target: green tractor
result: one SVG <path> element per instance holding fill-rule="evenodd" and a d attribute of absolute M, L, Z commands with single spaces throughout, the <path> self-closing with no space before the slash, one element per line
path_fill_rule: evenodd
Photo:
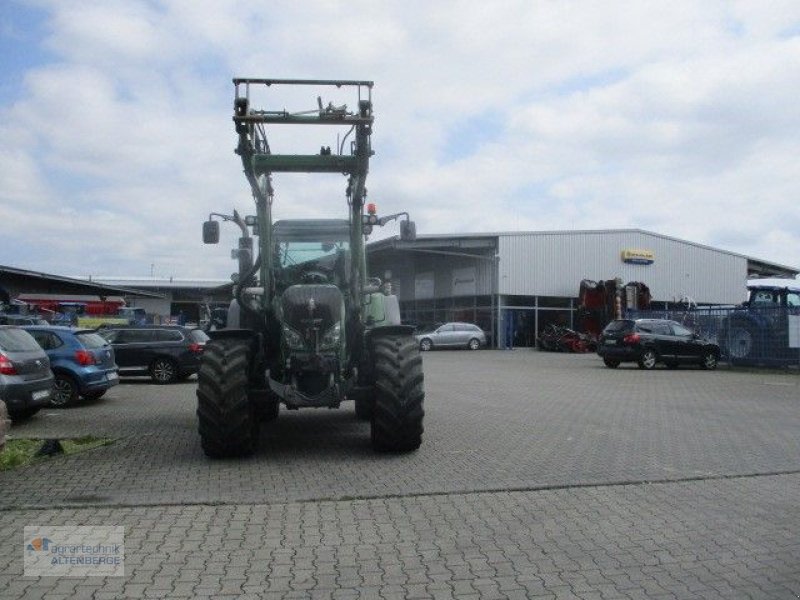
<path fill-rule="evenodd" d="M 242 218 L 235 210 L 232 216 L 213 213 L 203 225 L 204 243 L 219 242 L 219 223 L 214 217 L 237 224 L 242 233 L 233 255 L 239 261 L 226 327 L 211 332 L 201 362 L 197 388 L 199 429 L 202 448 L 209 457 L 247 456 L 257 449 L 260 423 L 277 419 L 281 405 L 290 410 L 305 408 L 338 408 L 345 400 L 354 400 L 357 418 L 371 422 L 371 442 L 375 451 L 410 452 L 420 447 L 423 432 L 424 398 L 422 361 L 411 327 L 401 325 L 398 300 L 388 283 L 368 276 L 364 241 L 374 228 L 400 218 L 401 239 L 414 240 L 416 228 L 406 212 L 380 217 L 372 204 L 365 205 L 373 119 L 371 81 L 290 80 L 235 78 L 234 122 L 238 138 L 237 149 L 256 204 L 256 214 Z M 308 173 L 340 173 L 347 177 L 346 197 L 350 212 L 346 219 L 272 220 L 273 172 Z M 279 86 L 291 86 L 294 93 L 308 86 L 357 93 L 357 110 L 350 112 L 346 106 L 323 105 L 319 96 L 314 111 L 293 112 L 252 107 L 256 95 L 274 91 Z M 323 146 L 318 154 L 274 154 L 267 139 L 266 126 L 277 125 L 323 125 L 344 128 L 334 150 Z"/>

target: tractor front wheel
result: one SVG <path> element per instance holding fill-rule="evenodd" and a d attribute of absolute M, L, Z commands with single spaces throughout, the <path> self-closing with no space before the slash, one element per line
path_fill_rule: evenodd
<path fill-rule="evenodd" d="M 413 336 L 386 336 L 376 338 L 373 345 L 374 375 L 375 392 L 371 426 L 372 445 L 375 450 L 390 452 L 406 452 L 418 449 L 421 444 L 423 429 L 424 407 L 424 378 L 419 347 Z"/>
<path fill-rule="evenodd" d="M 208 342 L 205 347 L 198 374 L 197 407 L 201 445 L 206 455 L 213 458 L 244 456 L 252 454 L 256 447 L 259 435 L 259 415 L 248 397 L 249 340 L 223 339 Z"/>

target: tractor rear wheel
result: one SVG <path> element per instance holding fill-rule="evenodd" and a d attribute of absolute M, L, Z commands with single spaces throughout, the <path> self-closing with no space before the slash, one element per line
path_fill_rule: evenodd
<path fill-rule="evenodd" d="M 409 336 L 384 336 L 376 338 L 373 345 L 375 390 L 371 429 L 372 446 L 375 450 L 390 452 L 406 452 L 418 449 L 421 444 L 423 429 L 424 407 L 424 378 L 419 347 L 415 339 Z"/>
<path fill-rule="evenodd" d="M 256 447 L 259 435 L 259 418 L 254 406 L 248 399 L 249 340 L 223 339 L 208 342 L 205 347 L 198 374 L 197 407 L 201 445 L 206 455 L 213 458 L 244 456 L 252 454 Z"/>

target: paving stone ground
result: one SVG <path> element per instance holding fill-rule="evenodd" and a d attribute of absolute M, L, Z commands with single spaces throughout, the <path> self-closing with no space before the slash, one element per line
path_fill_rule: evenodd
<path fill-rule="evenodd" d="M 17 436 L 65 437 L 92 434 L 119 438 L 111 446 L 0 475 L 0 598 L 242 597 L 309 598 L 656 598 L 800 598 L 800 376 L 759 373 L 605 369 L 594 356 L 552 355 L 522 350 L 511 352 L 439 352 L 425 355 L 427 410 L 425 441 L 419 452 L 399 458 L 371 453 L 368 426 L 355 420 L 352 410 L 287 412 L 265 430 L 258 456 L 242 461 L 207 461 L 200 451 L 195 428 L 193 382 L 166 387 L 130 381 L 109 392 L 105 400 L 68 410 L 47 412 L 11 430 Z M 122 578 L 31 578 L 22 576 L 24 525 L 103 524 L 126 526 L 126 576 Z"/>

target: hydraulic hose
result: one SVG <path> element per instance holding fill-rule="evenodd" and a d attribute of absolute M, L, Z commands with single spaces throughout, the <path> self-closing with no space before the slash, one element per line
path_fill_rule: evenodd
<path fill-rule="evenodd" d="M 240 307 L 244 311 L 257 322 L 262 322 L 258 320 L 263 317 L 247 303 L 243 299 L 243 292 L 247 284 L 250 280 L 260 268 L 261 262 L 261 257 L 260 253 L 257 259 L 252 266 L 240 279 L 234 288 L 234 297 L 237 301 Z"/>

